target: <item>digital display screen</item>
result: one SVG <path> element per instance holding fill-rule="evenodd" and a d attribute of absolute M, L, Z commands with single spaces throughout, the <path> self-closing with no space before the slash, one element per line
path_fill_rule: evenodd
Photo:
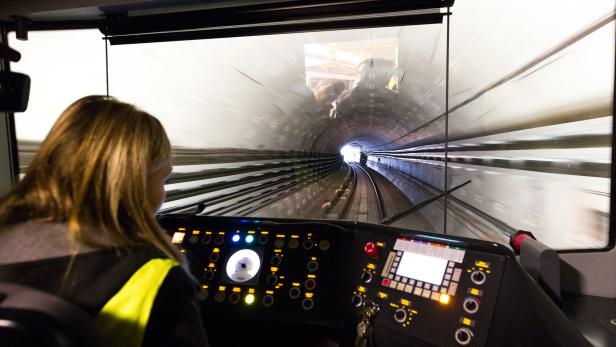
<path fill-rule="evenodd" d="M 414 279 L 420 281 L 437 285 L 441 285 L 447 267 L 448 261 L 447 259 L 439 258 L 408 252 L 404 252 L 400 260 L 396 273 L 396 275 Z"/>

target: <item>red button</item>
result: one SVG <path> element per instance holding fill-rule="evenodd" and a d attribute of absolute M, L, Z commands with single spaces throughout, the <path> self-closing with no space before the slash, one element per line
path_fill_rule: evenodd
<path fill-rule="evenodd" d="M 390 280 L 386 278 L 383 278 L 382 283 L 382 285 L 387 287 L 389 284 L 389 282 Z"/>
<path fill-rule="evenodd" d="M 367 242 L 364 247 L 364 252 L 370 257 L 375 259 L 378 258 L 379 254 L 378 247 L 375 242 Z"/>

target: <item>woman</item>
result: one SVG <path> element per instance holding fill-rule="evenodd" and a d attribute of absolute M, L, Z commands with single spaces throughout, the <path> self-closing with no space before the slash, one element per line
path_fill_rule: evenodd
<path fill-rule="evenodd" d="M 207 342 L 195 301 L 195 284 L 184 269 L 182 257 L 169 242 L 155 219 L 155 214 L 165 197 L 164 182 L 171 172 L 169 141 L 161 124 L 157 119 L 133 106 L 105 96 L 88 96 L 73 103 L 61 115 L 42 144 L 21 182 L 0 201 L 0 281 L 19 283 L 54 293 L 90 312 L 95 318 L 96 325 L 107 345 L 138 346 L 205 346 Z"/>

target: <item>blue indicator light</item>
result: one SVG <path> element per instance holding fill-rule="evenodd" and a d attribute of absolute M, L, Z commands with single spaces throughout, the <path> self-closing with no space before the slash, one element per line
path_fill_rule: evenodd
<path fill-rule="evenodd" d="M 249 235 L 247 236 L 246 237 L 246 243 L 252 243 L 254 241 L 254 237 L 253 235 Z"/>
<path fill-rule="evenodd" d="M 236 234 L 232 237 L 232 241 L 234 242 L 238 242 L 240 239 L 240 235 Z"/>
<path fill-rule="evenodd" d="M 424 238 L 430 239 L 443 241 L 457 243 L 462 243 L 462 241 L 445 238 L 438 237 L 426 235 L 421 234 L 417 234 L 417 236 Z"/>

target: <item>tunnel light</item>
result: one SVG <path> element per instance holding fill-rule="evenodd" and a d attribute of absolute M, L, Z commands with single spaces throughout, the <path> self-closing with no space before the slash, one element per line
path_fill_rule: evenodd
<path fill-rule="evenodd" d="M 358 162 L 360 161 L 360 157 L 361 149 L 359 146 L 355 145 L 351 145 L 347 144 L 348 145 L 343 146 L 340 152 L 343 156 L 345 162 Z"/>

